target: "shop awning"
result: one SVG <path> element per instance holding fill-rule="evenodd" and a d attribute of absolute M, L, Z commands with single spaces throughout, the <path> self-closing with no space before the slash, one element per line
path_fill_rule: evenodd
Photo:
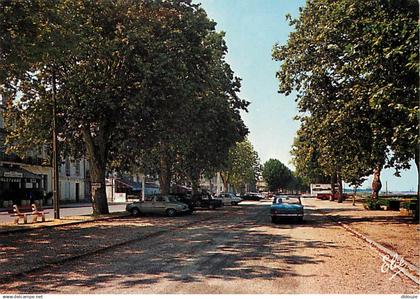
<path fill-rule="evenodd" d="M 6 168 L 8 167 L 0 166 L 0 177 L 15 178 L 13 179 L 21 178 L 38 179 L 42 179 L 42 176 L 40 175 L 35 174 L 24 169 L 20 167 Z"/>
<path fill-rule="evenodd" d="M 121 183 L 126 186 L 130 188 L 134 191 L 140 191 L 141 189 L 141 183 L 139 182 L 135 182 L 131 180 L 124 178 L 120 178 L 115 180 L 120 183 Z"/>

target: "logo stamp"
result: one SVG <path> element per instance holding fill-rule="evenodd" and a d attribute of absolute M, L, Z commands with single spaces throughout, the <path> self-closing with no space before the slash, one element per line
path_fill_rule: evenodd
<path fill-rule="evenodd" d="M 397 275 L 402 272 L 402 270 L 406 267 L 406 263 L 403 257 L 398 255 L 397 253 L 392 256 L 392 257 L 388 255 L 383 256 L 382 261 L 383 259 L 383 262 L 381 268 L 381 272 L 384 273 L 395 271 L 395 273 L 388 279 L 391 280 Z"/>

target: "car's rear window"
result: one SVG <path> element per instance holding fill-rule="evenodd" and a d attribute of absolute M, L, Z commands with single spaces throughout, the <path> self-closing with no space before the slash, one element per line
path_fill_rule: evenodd
<path fill-rule="evenodd" d="M 282 204 L 280 203 L 289 204 L 301 204 L 299 198 L 293 197 L 276 197 L 273 202 L 273 203 Z"/>

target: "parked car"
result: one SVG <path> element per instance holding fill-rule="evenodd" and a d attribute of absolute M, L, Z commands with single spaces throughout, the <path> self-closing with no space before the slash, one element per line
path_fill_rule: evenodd
<path fill-rule="evenodd" d="M 193 211 L 196 207 L 191 198 L 192 195 L 187 193 L 171 193 L 168 195 L 179 201 L 183 203 L 187 204 L 190 210 Z"/>
<path fill-rule="evenodd" d="M 194 207 L 206 208 L 211 209 L 215 209 L 223 206 L 222 200 L 217 198 L 213 198 L 209 193 L 204 192 L 202 193 L 196 194 L 192 195 L 192 196 L 191 200 Z"/>
<path fill-rule="evenodd" d="M 216 197 L 216 198 L 221 200 L 224 205 L 237 205 L 241 200 L 242 202 L 242 198 L 237 196 L 233 193 L 227 192 L 223 192 L 225 193 L 220 193 L 218 197 Z"/>
<path fill-rule="evenodd" d="M 325 200 L 329 200 L 331 196 L 330 192 L 325 194 L 317 194 L 317 199 Z M 334 193 L 333 196 L 333 200 L 338 200 L 339 195 L 338 193 Z M 350 197 L 349 196 L 349 195 L 345 193 L 343 193 L 343 200 L 344 200 Z"/>
<path fill-rule="evenodd" d="M 145 201 L 134 202 L 126 205 L 126 210 L 134 216 L 139 216 L 142 214 L 161 214 L 165 215 L 172 217 L 181 214 L 188 214 L 192 212 L 189 208 L 188 205 L 177 200 L 173 196 L 156 195 L 152 195 L 154 196 L 147 197 Z"/>
<path fill-rule="evenodd" d="M 291 218 L 297 220 L 301 222 L 303 221 L 304 213 L 304 208 L 301 202 L 300 197 L 284 196 L 276 196 L 270 208 L 270 213 L 272 222 L 275 223 L 282 218 L 286 218 L 290 219 Z"/>
<path fill-rule="evenodd" d="M 249 193 L 245 194 L 241 196 L 240 196 L 242 200 L 253 200 L 258 201 L 264 199 L 264 196 L 258 193 Z"/>

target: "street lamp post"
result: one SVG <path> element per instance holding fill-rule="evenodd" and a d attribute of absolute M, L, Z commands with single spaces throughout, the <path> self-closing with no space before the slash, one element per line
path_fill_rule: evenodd
<path fill-rule="evenodd" d="M 53 199 L 54 219 L 60 219 L 59 200 L 60 200 L 59 191 L 59 176 L 58 171 L 57 148 L 57 143 L 56 120 L 56 91 L 55 72 L 53 68 L 52 79 L 52 89 L 53 111 L 52 142 L 52 153 L 53 187 Z"/>
<path fill-rule="evenodd" d="M 145 174 L 143 173 L 141 174 L 142 190 L 142 201 L 145 201 L 145 182 L 146 182 L 145 178 Z"/>

